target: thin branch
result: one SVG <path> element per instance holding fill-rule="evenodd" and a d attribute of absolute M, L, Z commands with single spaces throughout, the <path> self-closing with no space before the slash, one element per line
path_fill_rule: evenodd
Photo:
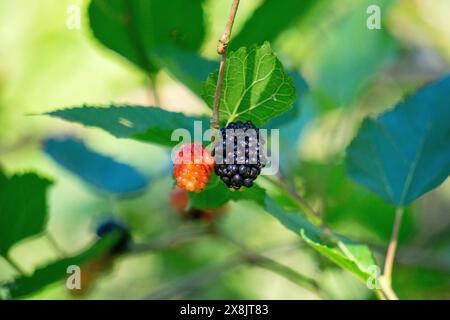
<path fill-rule="evenodd" d="M 319 292 L 319 285 L 315 280 L 304 275 L 291 268 L 272 259 L 262 255 L 254 253 L 250 253 L 249 258 L 249 263 L 255 265 L 273 272 L 301 287 L 313 292 L 320 297 L 323 294 Z"/>
<path fill-rule="evenodd" d="M 278 178 L 284 183 L 288 192 L 299 201 L 303 205 L 313 214 L 318 217 L 320 217 L 320 214 L 299 194 L 295 188 L 295 187 L 286 177 L 280 169 L 277 174 Z"/>
<path fill-rule="evenodd" d="M 384 276 L 382 274 L 379 279 L 379 283 L 383 293 L 388 300 L 399 300 L 398 296 L 396 294 L 393 290 L 391 284 L 389 284 Z"/>
<path fill-rule="evenodd" d="M 246 263 L 264 268 L 278 274 L 303 288 L 311 290 L 320 297 L 322 294 L 318 292 L 318 284 L 312 279 L 300 274 L 294 270 L 267 257 L 254 253 L 241 251 L 241 253 L 223 263 L 210 267 L 204 268 L 195 272 L 180 280 L 173 282 L 159 290 L 148 295 L 143 299 L 153 300 L 168 299 L 194 293 L 204 287 L 220 278 L 223 274 L 232 270 Z"/>
<path fill-rule="evenodd" d="M 295 189 L 287 186 L 283 181 L 271 178 L 268 176 L 261 176 L 266 180 L 272 184 L 276 187 L 286 192 L 286 193 L 290 198 L 299 208 L 303 212 L 305 216 L 309 221 L 315 225 L 319 226 L 323 226 L 323 222 L 321 218 L 317 214 L 315 210 L 308 204 L 306 200 L 297 193 Z"/>
<path fill-rule="evenodd" d="M 222 56 L 221 62 L 220 63 L 219 72 L 216 89 L 214 97 L 213 111 L 211 119 L 211 128 L 213 131 L 219 129 L 219 110 L 221 95 L 224 74 L 227 56 L 227 50 L 231 35 L 233 25 L 240 1 L 241 0 L 233 0 L 233 2 L 228 20 L 224 32 L 219 40 L 219 44 L 217 49 L 217 53 Z"/>
<path fill-rule="evenodd" d="M 202 236 L 208 235 L 208 231 L 203 228 L 181 228 L 181 230 L 172 234 L 164 236 L 156 240 L 149 243 L 139 243 L 131 244 L 127 251 L 127 254 L 135 254 L 152 252 L 156 252 L 176 247 L 195 240 Z"/>
<path fill-rule="evenodd" d="M 16 272 L 22 276 L 26 276 L 26 272 L 10 257 L 7 255 L 4 256 L 5 259 Z"/>
<path fill-rule="evenodd" d="M 404 208 L 400 207 L 402 208 L 397 208 L 395 215 L 395 219 L 394 223 L 390 242 L 387 250 L 385 262 L 383 275 L 389 286 L 391 286 L 392 280 L 392 273 L 395 256 L 398 241 L 398 237 L 404 211 Z"/>
<path fill-rule="evenodd" d="M 59 255 L 63 257 L 67 256 L 67 253 L 60 247 L 55 239 L 51 233 L 47 230 L 45 233 L 45 238 L 46 238 L 48 242 L 52 247 Z"/>
<path fill-rule="evenodd" d="M 205 268 L 197 271 L 180 280 L 176 280 L 160 289 L 144 297 L 145 300 L 163 300 L 186 295 L 187 294 L 191 294 L 199 290 L 220 278 L 225 273 L 241 265 L 243 260 L 239 259 L 233 259 L 212 267 Z"/>

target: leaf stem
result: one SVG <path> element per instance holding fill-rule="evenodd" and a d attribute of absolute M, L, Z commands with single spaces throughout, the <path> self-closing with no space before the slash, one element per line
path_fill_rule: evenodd
<path fill-rule="evenodd" d="M 213 112 L 211 118 L 211 128 L 213 131 L 219 129 L 219 110 L 221 94 L 224 74 L 227 56 L 227 50 L 231 35 L 233 25 L 240 1 L 241 0 L 233 0 L 233 2 L 228 20 L 224 32 L 219 40 L 219 44 L 217 49 L 217 53 L 222 56 L 221 62 L 220 63 L 219 72 L 216 89 L 214 97 Z"/>
<path fill-rule="evenodd" d="M 277 174 L 277 176 L 280 180 L 285 186 L 289 193 L 299 201 L 300 201 L 302 205 L 306 207 L 311 213 L 312 214 L 319 218 L 320 218 L 320 214 L 298 193 L 294 186 L 286 177 L 280 169 Z"/>
<path fill-rule="evenodd" d="M 259 254 L 252 253 L 247 257 L 247 261 L 250 265 L 254 265 L 267 270 L 273 272 L 297 285 L 314 293 L 321 298 L 322 294 L 319 291 L 319 286 L 317 282 L 313 279 L 306 276 L 289 267 L 274 260 L 268 257 Z"/>
<path fill-rule="evenodd" d="M 267 176 L 261 176 L 263 177 L 272 184 L 279 189 L 285 191 L 289 197 L 299 208 L 310 222 L 317 226 L 323 226 L 323 222 L 316 212 L 301 195 L 299 195 L 295 189 L 290 187 L 286 185 L 283 181 L 270 178 Z"/>
<path fill-rule="evenodd" d="M 404 212 L 404 207 L 397 207 L 395 214 L 395 218 L 390 241 L 388 247 L 384 266 L 384 270 L 383 274 L 380 278 L 380 283 L 385 293 L 388 298 L 396 300 L 398 298 L 392 288 L 392 274 L 394 261 L 397 248 L 399 232 L 401 225 L 402 219 Z"/>
<path fill-rule="evenodd" d="M 390 286 L 391 285 L 392 279 L 392 273 L 395 256 L 398 241 L 398 237 L 401 224 L 404 211 L 404 207 L 396 208 L 394 223 L 390 242 L 387 250 L 385 263 L 384 268 L 384 276 Z"/>
<path fill-rule="evenodd" d="M 263 255 L 253 252 L 242 250 L 242 251 L 223 263 L 210 267 L 205 268 L 195 272 L 180 280 L 170 284 L 158 291 L 152 293 L 144 299 L 167 299 L 186 294 L 191 294 L 199 290 L 220 278 L 223 274 L 236 268 L 244 264 L 252 265 L 269 270 L 283 277 L 297 285 L 305 289 L 310 290 L 320 297 L 324 296 L 319 290 L 316 281 L 298 273 L 298 272 L 289 267 L 279 263 Z"/>
<path fill-rule="evenodd" d="M 153 252 L 157 252 L 176 247 L 188 243 L 208 234 L 204 228 L 179 228 L 181 229 L 169 235 L 164 236 L 160 238 L 149 243 L 135 243 L 130 245 L 128 252 L 130 254 L 135 254 Z"/>

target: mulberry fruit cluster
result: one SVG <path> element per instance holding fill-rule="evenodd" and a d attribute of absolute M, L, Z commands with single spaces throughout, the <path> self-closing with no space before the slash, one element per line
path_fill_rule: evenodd
<path fill-rule="evenodd" d="M 217 146 L 214 152 L 216 163 L 214 167 L 216 173 L 227 186 L 237 190 L 244 186 L 248 188 L 252 186 L 254 181 L 258 176 L 265 165 L 266 160 L 262 152 L 263 140 L 260 136 L 259 129 L 254 126 L 252 122 L 248 121 L 244 123 L 240 121 L 229 123 L 226 128 L 220 130 L 222 137 L 222 143 Z"/>
<path fill-rule="evenodd" d="M 199 143 L 184 144 L 177 153 L 174 162 L 174 176 L 179 187 L 190 192 L 199 192 L 203 190 L 210 179 L 214 166 L 214 160 L 208 150 Z"/>

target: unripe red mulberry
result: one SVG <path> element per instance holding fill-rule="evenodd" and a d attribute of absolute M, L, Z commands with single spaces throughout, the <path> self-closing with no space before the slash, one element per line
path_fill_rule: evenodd
<path fill-rule="evenodd" d="M 174 162 L 174 176 L 179 187 L 190 192 L 199 192 L 203 190 L 210 179 L 211 174 L 214 170 L 214 160 L 208 150 L 199 143 L 184 144 L 177 153 Z"/>

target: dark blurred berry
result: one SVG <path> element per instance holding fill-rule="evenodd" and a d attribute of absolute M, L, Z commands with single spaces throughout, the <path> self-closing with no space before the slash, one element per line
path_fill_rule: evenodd
<path fill-rule="evenodd" d="M 96 230 L 96 233 L 99 238 L 102 238 L 114 232 L 117 232 L 121 235 L 116 245 L 111 249 L 111 253 L 120 253 L 125 251 L 128 244 L 131 238 L 130 232 L 127 227 L 126 227 L 121 223 L 113 219 L 108 219 L 99 225 Z"/>

